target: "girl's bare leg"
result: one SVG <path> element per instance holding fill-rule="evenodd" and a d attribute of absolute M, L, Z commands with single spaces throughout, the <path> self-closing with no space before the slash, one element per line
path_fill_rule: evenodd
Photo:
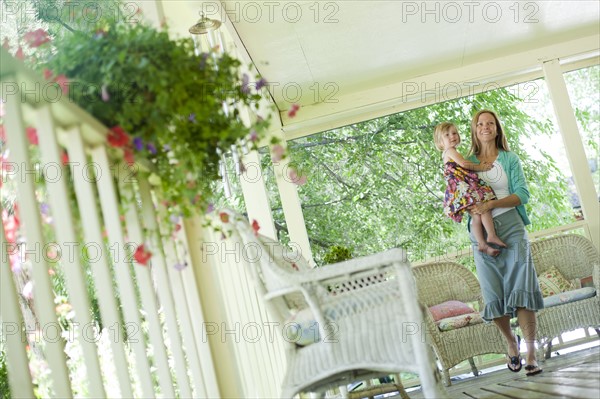
<path fill-rule="evenodd" d="M 495 228 L 491 212 L 489 211 L 481 215 L 481 223 L 484 226 L 487 233 L 487 242 L 495 244 L 502 247 L 506 247 L 506 245 L 496 234 Z"/>
<path fill-rule="evenodd" d="M 480 252 L 484 252 L 491 256 L 496 256 L 501 252 L 496 249 L 489 246 L 486 241 L 484 235 L 482 221 L 482 215 L 476 214 L 472 214 L 472 223 L 471 227 L 473 232 L 473 234 L 476 239 L 478 243 L 478 249 Z"/>

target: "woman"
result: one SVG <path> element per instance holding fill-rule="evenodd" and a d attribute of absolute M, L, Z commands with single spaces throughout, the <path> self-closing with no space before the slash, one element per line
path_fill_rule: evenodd
<path fill-rule="evenodd" d="M 493 320 L 507 341 L 509 361 L 507 367 L 514 372 L 520 371 L 522 367 L 518 341 L 512 332 L 510 326 L 510 319 L 516 316 L 527 346 L 527 355 L 525 361 L 525 369 L 528 376 L 537 374 L 542 371 L 536 360 L 535 349 L 536 320 L 535 311 L 543 308 L 543 301 L 532 259 L 525 226 L 530 223 L 524 206 L 528 201 L 529 193 L 519 158 L 516 154 L 510 151 L 500 121 L 494 112 L 487 110 L 481 110 L 474 115 L 471 125 L 472 145 L 468 159 L 474 162 L 486 162 L 494 165 L 490 171 L 479 173 L 480 177 L 491 186 L 496 194 L 497 199 L 472 205 L 470 213 L 480 215 L 491 210 L 498 235 L 508 248 L 501 248 L 501 252 L 496 258 L 474 249 L 474 258 L 485 304 L 483 318 L 488 321 Z M 471 231 L 470 238 L 475 249 L 477 242 Z"/>

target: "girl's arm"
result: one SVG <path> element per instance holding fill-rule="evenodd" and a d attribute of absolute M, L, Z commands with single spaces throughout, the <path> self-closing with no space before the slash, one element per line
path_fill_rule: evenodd
<path fill-rule="evenodd" d="M 474 171 L 488 171 L 492 168 L 490 164 L 484 163 L 479 163 L 477 164 L 473 162 L 467 160 L 457 151 L 453 148 L 450 148 L 445 151 L 444 156 L 445 157 L 444 161 L 446 161 L 446 158 L 450 158 L 456 162 L 457 164 L 466 169 Z"/>
<path fill-rule="evenodd" d="M 468 208 L 471 213 L 478 214 L 483 214 L 490 211 L 495 208 L 512 208 L 518 206 L 522 204 L 521 200 L 519 196 L 515 194 L 512 194 L 499 200 L 490 200 L 485 202 L 481 202 L 474 205 Z"/>

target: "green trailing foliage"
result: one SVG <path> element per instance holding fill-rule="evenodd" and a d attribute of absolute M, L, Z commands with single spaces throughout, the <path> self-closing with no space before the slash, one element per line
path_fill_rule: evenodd
<path fill-rule="evenodd" d="M 331 264 L 341 262 L 352 258 L 352 250 L 349 248 L 337 245 L 332 245 L 324 255 L 323 260 L 324 264 Z"/>
<path fill-rule="evenodd" d="M 39 47 L 33 67 L 46 74 L 50 81 L 63 74 L 68 80 L 68 93 L 63 89 L 62 94 L 87 111 L 109 128 L 120 127 L 127 135 L 112 134 L 114 139 L 108 141 L 116 151 L 124 154 L 132 173 L 143 167 L 155 173 L 149 181 L 162 189 L 163 197 L 168 205 L 189 215 L 192 210 L 204 210 L 212 200 L 214 188 L 212 183 L 219 179 L 219 162 L 221 154 L 246 144 L 254 148 L 268 125 L 268 115 L 263 115 L 250 124 L 245 124 L 239 114 L 240 107 L 245 106 L 257 111 L 263 82 L 259 76 L 242 75 L 240 61 L 226 54 L 221 54 L 216 50 L 196 55 L 191 38 L 172 40 L 166 30 L 158 30 L 135 18 L 135 24 L 123 18 L 114 18 L 110 11 L 105 11 L 106 18 L 100 18 L 93 24 L 80 19 L 72 22 L 70 26 L 49 18 L 50 30 L 55 33 L 53 39 Z M 109 10 L 117 4 L 100 2 Z"/>

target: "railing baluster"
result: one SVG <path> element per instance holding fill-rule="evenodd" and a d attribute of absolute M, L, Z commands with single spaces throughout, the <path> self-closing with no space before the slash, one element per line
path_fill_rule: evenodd
<path fill-rule="evenodd" d="M 201 369 L 206 391 L 206 397 L 213 398 L 220 397 L 211 351 L 207 340 L 203 336 L 203 329 L 206 322 L 200 301 L 200 294 L 197 287 L 196 278 L 189 253 L 184 223 L 181 223 L 181 227 L 180 242 L 184 249 L 184 255 L 181 257 L 188 266 L 181 270 L 181 275 L 187 300 L 189 312 L 189 317 L 193 319 L 193 323 L 194 327 L 192 331 L 194 336 L 202 369 Z"/>
<path fill-rule="evenodd" d="M 66 248 L 78 242 L 74 229 L 73 217 L 64 177 L 64 169 L 61 165 L 61 157 L 56 139 L 54 121 L 48 105 L 37 109 L 38 134 L 40 145 L 41 158 L 44 165 L 55 165 L 60 172 L 60 176 L 56 179 L 51 179 L 46 175 L 46 185 L 51 212 L 55 220 L 54 225 L 60 248 Z M 66 282 L 70 300 L 75 311 L 75 320 L 81 325 L 73 327 L 80 330 L 79 338 L 88 377 L 89 393 L 90 397 L 102 397 L 106 396 L 103 384 L 96 343 L 94 339 L 90 340 L 84 336 L 83 331 L 93 326 L 90 311 L 91 307 L 87 292 L 80 255 L 78 249 L 75 254 L 61 257 L 61 264 L 66 276 Z M 82 212 L 86 209 L 81 207 Z"/>
<path fill-rule="evenodd" d="M 41 323 L 42 337 L 46 344 L 44 350 L 46 360 L 52 372 L 53 388 L 55 396 L 61 398 L 73 396 L 67 369 L 63 342 L 60 336 L 61 329 L 56 316 L 52 286 L 48 272 L 49 267 L 41 251 L 45 244 L 42 232 L 41 216 L 35 193 L 34 179 L 37 173 L 32 165 L 25 136 L 25 127 L 23 119 L 20 99 L 21 93 L 17 90 L 16 94 L 6 97 L 6 112 L 4 116 L 8 142 L 11 152 L 11 159 L 20 169 L 20 178 L 17 178 L 17 197 L 25 229 L 26 246 L 32 265 L 34 300 L 34 306 Z M 55 327 L 58 337 L 50 339 L 49 334 L 51 327 Z"/>
<path fill-rule="evenodd" d="M 5 237 L 4 228 L 0 227 L 0 246 L 1 250 L 0 279 L 0 296 L 1 300 L 0 315 L 2 322 L 3 339 L 5 339 L 6 344 L 5 349 L 7 354 L 6 361 L 8 369 L 8 376 L 12 397 L 17 398 L 34 397 L 33 388 L 25 346 L 26 342 L 23 335 L 24 322 L 19 308 L 18 295 L 16 291 L 12 272 L 9 263 L 4 262 L 5 258 L 8 262 L 9 254 L 8 242 Z M 9 249 L 12 252 L 14 248 Z"/>
<path fill-rule="evenodd" d="M 133 327 L 135 335 L 127 339 L 132 346 L 135 354 L 135 359 L 142 390 L 142 397 L 147 398 L 155 398 L 152 378 L 150 372 L 150 365 L 146 350 L 145 338 L 141 332 L 141 319 L 137 300 L 137 296 L 130 271 L 130 266 L 126 258 L 124 237 L 120 220 L 116 193 L 112 179 L 111 171 L 105 147 L 99 146 L 92 149 L 91 153 L 93 159 L 104 174 L 103 178 L 97 179 L 97 183 L 101 207 L 110 242 L 112 251 L 117 244 L 116 252 L 113 260 L 114 270 L 120 295 L 126 327 Z M 117 171 L 117 178 L 128 178 L 120 175 L 121 171 Z M 120 337 L 120 325 L 118 332 Z"/>
<path fill-rule="evenodd" d="M 70 163 L 73 167 L 72 175 L 76 197 L 80 209 L 86 209 L 80 213 L 85 243 L 93 243 L 102 249 L 91 268 L 95 282 L 99 307 L 103 324 L 106 328 L 112 326 L 117 328 L 121 325 L 118 304 L 114 295 L 109 295 L 113 290 L 112 278 L 110 268 L 102 238 L 102 229 L 92 184 L 92 179 L 109 178 L 111 176 L 88 176 L 86 172 L 92 169 L 85 153 L 84 144 L 79 127 L 73 127 L 67 133 L 68 152 Z M 133 397 L 127 359 L 125 354 L 124 341 L 115 339 L 111 339 L 112 354 L 121 396 L 128 398 Z"/>
<path fill-rule="evenodd" d="M 183 290 L 180 272 L 176 270 L 172 267 L 178 260 L 174 251 L 173 240 L 164 240 L 163 245 L 167 266 L 168 281 L 170 281 L 178 318 L 180 325 L 183 342 L 187 350 L 187 357 L 192 373 L 192 379 L 199 395 L 202 393 L 206 394 L 206 388 L 202 376 L 201 367 L 194 337 L 192 333 L 193 327 L 192 323 L 189 317 L 189 312 L 187 302 Z M 161 206 L 159 206 L 159 212 L 161 223 L 159 227 L 162 234 L 168 233 L 164 225 L 166 216 Z"/>
<path fill-rule="evenodd" d="M 175 398 L 175 393 L 169 367 L 167 354 L 162 331 L 162 326 L 159 317 L 158 308 L 154 286 L 149 268 L 145 266 L 134 263 L 134 269 L 140 294 L 141 300 L 148 324 L 149 336 L 153 349 L 155 365 L 158 371 L 160 385 L 163 397 L 168 398 Z M 130 241 L 139 245 L 144 244 L 144 239 L 140 225 L 137 210 L 137 204 L 133 188 L 131 183 L 119 178 L 118 182 L 120 189 L 122 201 L 128 202 L 121 205 L 126 207 L 126 216 L 127 236 Z M 157 285 L 164 284 L 165 282 L 158 280 Z"/>
<path fill-rule="evenodd" d="M 142 215 L 145 227 L 148 231 L 148 238 L 154 251 L 152 262 L 152 272 L 157 282 L 157 288 L 159 299 L 163 307 L 167 329 L 167 334 L 171 343 L 171 351 L 174 357 L 177 382 L 180 392 L 180 397 L 191 397 L 192 395 L 189 378 L 187 372 L 187 366 L 183 349 L 182 340 L 177 321 L 177 315 L 166 268 L 166 264 L 162 249 L 162 243 L 160 237 L 148 184 L 146 179 L 139 179 L 139 189 L 142 202 Z"/>

